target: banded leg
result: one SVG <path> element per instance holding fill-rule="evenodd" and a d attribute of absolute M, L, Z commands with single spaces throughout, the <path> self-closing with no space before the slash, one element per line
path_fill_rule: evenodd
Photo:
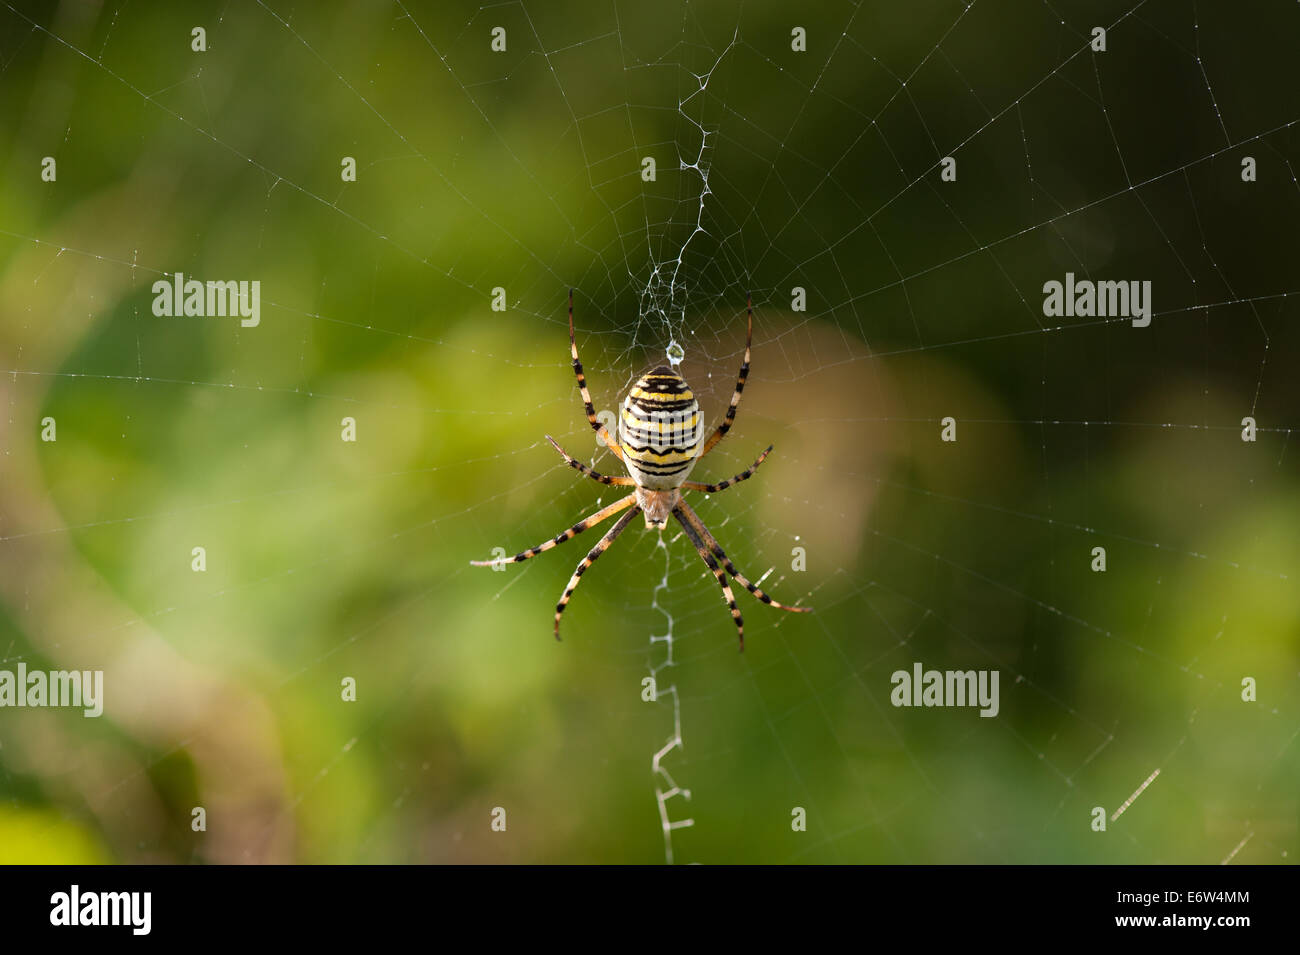
<path fill-rule="evenodd" d="M 751 353 L 752 329 L 752 295 L 747 297 L 748 324 L 746 345 L 741 367 L 739 372 L 737 384 L 723 422 L 704 444 L 698 457 L 703 457 L 725 436 L 734 421 L 748 373 Z"/>
<path fill-rule="evenodd" d="M 520 553 L 511 558 L 488 561 L 470 561 L 473 566 L 489 567 L 511 562 L 522 562 L 573 538 L 580 533 L 635 503 L 635 495 L 631 494 L 585 518 L 554 538 Z"/>
<path fill-rule="evenodd" d="M 556 607 L 554 628 L 555 638 L 559 640 L 559 627 L 561 616 L 578 585 L 582 576 L 590 567 L 610 546 L 635 517 L 638 511 L 630 511 L 611 527 L 605 535 L 578 565 Z"/>
<path fill-rule="evenodd" d="M 743 586 L 760 601 L 775 608 L 791 612 L 812 612 L 813 608 L 785 605 L 772 598 L 741 574 L 725 553 L 696 513 L 683 501 L 677 506 L 684 518 L 692 524 L 694 528 L 717 559 L 721 561 L 728 574 Z"/>
<path fill-rule="evenodd" d="M 701 558 L 713 573 L 720 586 L 738 632 L 740 651 L 744 650 L 743 619 L 731 589 L 722 570 L 681 508 L 679 504 L 672 512 L 682 526 L 687 536 L 695 546 Z"/>
<path fill-rule="evenodd" d="M 751 477 L 772 451 L 774 446 L 770 445 L 748 469 L 735 476 L 717 484 L 706 484 L 698 482 L 686 481 L 682 486 L 686 489 L 708 493 L 716 493 Z"/>
<path fill-rule="evenodd" d="M 548 441 L 570 466 L 586 476 L 602 484 L 614 486 L 634 486 L 635 483 L 632 478 L 625 476 L 607 476 L 595 471 L 578 461 L 562 449 L 550 436 L 546 435 Z"/>
<path fill-rule="evenodd" d="M 623 453 L 617 442 L 609 433 L 603 424 L 597 419 L 576 346 L 573 318 L 573 289 L 569 289 L 569 326 L 572 361 L 588 421 L 602 442 L 614 452 L 621 461 Z"/>

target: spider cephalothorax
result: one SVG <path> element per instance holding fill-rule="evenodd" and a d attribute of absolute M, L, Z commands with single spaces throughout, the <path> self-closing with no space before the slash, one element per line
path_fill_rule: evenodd
<path fill-rule="evenodd" d="M 773 449 L 770 445 L 749 469 L 714 486 L 686 480 L 693 466 L 726 435 L 734 421 L 749 369 L 752 328 L 752 300 L 748 305 L 747 341 L 737 383 L 724 420 L 705 441 L 698 402 L 682 377 L 664 365 L 649 372 L 634 384 L 621 406 L 617 442 L 596 416 L 577 349 L 573 321 L 573 290 L 569 294 L 569 324 L 572 361 L 588 421 L 602 442 L 626 465 L 628 477 L 613 477 L 599 474 L 569 455 L 548 434 L 547 439 L 574 469 L 605 485 L 634 487 L 633 492 L 593 514 L 548 541 L 515 555 L 513 562 L 525 561 L 570 539 L 615 514 L 627 510 L 578 565 L 555 609 L 555 635 L 558 640 L 561 615 L 584 573 L 633 520 L 639 508 L 649 529 L 663 528 L 670 516 L 675 517 L 720 585 L 739 634 L 740 646 L 743 650 L 743 620 L 725 575 L 730 575 L 759 600 L 778 609 L 804 613 L 812 609 L 779 604 L 741 574 L 681 494 L 684 489 L 714 494 L 750 477 Z M 471 561 L 476 566 L 499 566 L 503 561 Z"/>

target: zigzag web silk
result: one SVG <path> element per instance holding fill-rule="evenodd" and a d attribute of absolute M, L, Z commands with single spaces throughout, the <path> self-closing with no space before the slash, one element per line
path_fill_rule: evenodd
<path fill-rule="evenodd" d="M 574 138 L 594 202 L 605 211 L 582 221 L 554 199 L 541 163 L 512 144 L 495 118 L 492 84 L 469 78 L 469 50 L 502 11 L 478 8 L 455 36 L 433 31 L 416 8 L 398 1 L 390 29 L 427 47 L 429 75 L 458 89 L 477 133 L 498 145 L 505 170 L 542 205 L 549 205 L 568 252 L 590 250 L 593 266 L 575 282 L 568 259 L 487 209 L 469 186 L 467 175 L 419 146 L 414 131 L 368 98 L 364 76 L 340 63 L 307 8 L 261 2 L 222 9 L 220 30 L 268 33 L 285 53 L 332 82 L 337 98 L 332 105 L 378 124 L 371 152 L 412 162 L 440 184 L 500 244 L 499 265 L 515 264 L 511 315 L 541 326 L 563 346 L 558 305 L 570 284 L 606 302 L 636 300 L 636 316 L 614 318 L 612 335 L 579 332 L 587 371 L 607 406 L 631 384 L 647 358 L 702 361 L 714 370 L 692 385 L 717 411 L 733 385 L 738 356 L 734 331 L 747 292 L 754 293 L 758 326 L 753 384 L 802 382 L 845 363 L 885 363 L 911 354 L 940 355 L 1028 338 L 1046 340 L 1068 329 L 1043 321 L 1036 291 L 1011 280 L 1010 249 L 1027 236 L 1058 245 L 1088 274 L 1083 253 L 1071 248 L 1068 226 L 1085 212 L 1133 197 L 1146 209 L 1140 225 L 1156 231 L 1181 263 L 1184 255 L 1146 202 L 1171 186 L 1183 192 L 1221 294 L 1193 301 L 1168 301 L 1156 305 L 1156 322 L 1179 323 L 1235 307 L 1251 318 L 1258 334 L 1254 412 L 1271 369 L 1268 324 L 1298 291 L 1282 284 L 1258 289 L 1223 274 L 1199 211 L 1198 175 L 1215 161 L 1249 146 L 1287 171 L 1288 187 L 1300 195 L 1286 137 L 1300 116 L 1263 128 L 1241 128 L 1215 94 L 1213 65 L 1202 56 L 1199 11 L 1192 8 L 1193 48 L 1160 30 L 1145 1 L 1123 7 L 1105 24 L 1112 44 L 1140 32 L 1144 42 L 1168 42 L 1204 80 L 1206 107 L 1223 135 L 1192 158 L 1132 177 L 1112 126 L 1107 151 L 1123 167 L 1126 185 L 1108 193 L 1057 198 L 1034 176 L 1034 126 L 1027 109 L 1044 101 L 1075 102 L 1077 67 L 1091 59 L 1097 84 L 1082 97 L 1108 125 L 1106 61 L 1090 51 L 1089 24 L 1061 21 L 1053 65 L 1020 91 L 976 90 L 945 50 L 986 4 L 953 4 L 918 43 L 905 75 L 892 70 L 872 52 L 863 5 L 846 7 L 839 30 L 815 35 L 820 74 L 778 112 L 744 113 L 732 107 L 726 84 L 744 81 L 726 70 L 743 53 L 747 65 L 782 74 L 788 39 L 751 30 L 739 14 L 725 33 L 703 29 L 693 6 L 682 3 L 678 39 L 652 61 L 635 53 L 617 3 L 585 36 L 553 37 L 537 26 L 531 1 L 503 5 L 528 26 L 511 40 L 543 67 L 562 106 L 555 113 L 560 132 Z M 672 678 L 682 665 L 678 650 L 710 641 L 734 650 L 716 597 L 699 578 L 704 572 L 689 545 L 671 532 L 653 542 L 655 574 L 649 606 L 663 622 L 653 628 L 638 664 L 655 680 L 668 732 L 648 765 L 666 862 L 695 861 L 676 848 L 683 830 L 698 827 L 690 779 L 705 765 L 685 746 L 692 712 L 737 692 L 756 701 L 771 746 L 809 811 L 807 843 L 790 858 L 852 858 L 847 846 L 864 830 L 877 830 L 887 844 L 899 845 L 887 821 L 900 808 L 871 802 L 871 778 L 849 755 L 858 745 L 828 708 L 826 686 L 800 666 L 799 640 L 780 619 L 764 620 L 759 605 L 746 608 L 746 623 L 778 645 L 794 699 L 769 703 L 751 663 L 742 657 L 734 685 L 686 696 Z M 755 501 L 768 494 L 758 479 L 720 501 L 706 517 L 748 536 L 721 540 L 742 567 L 765 561 L 774 596 L 817 604 L 819 593 L 853 605 L 893 647 L 935 622 L 1061 712 L 1079 739 L 1087 739 L 1083 758 L 1054 754 L 1052 742 L 1031 738 L 1004 721 L 1023 757 L 1057 779 L 1060 802 L 1039 821 L 1045 827 L 1081 802 L 1111 805 L 1118 829 L 1144 794 L 1167 785 L 1190 732 L 1170 740 L 1149 766 L 1135 767 L 1128 792 L 1097 791 L 1089 772 L 1122 731 L 1104 713 L 1079 709 L 944 619 L 923 591 L 898 592 L 880 581 L 852 579 L 844 568 L 824 568 L 817 578 L 777 571 L 789 543 L 798 539 L 796 516 L 786 526 L 762 526 Z M 87 83 L 126 93 L 160 125 L 192 137 L 194 148 L 221 165 L 256 168 L 269 198 L 288 192 L 291 208 L 323 211 L 372 261 L 376 283 L 385 280 L 385 255 L 481 297 L 485 303 L 497 281 L 438 260 L 396 235 L 395 223 L 369 220 L 285 170 L 287 157 L 243 142 L 209 118 L 171 105 L 126 56 L 114 56 L 114 31 L 133 7 L 106 12 L 94 48 L 68 40 L 14 4 L 0 8 L 7 30 L 80 65 Z M 836 257 L 860 233 L 875 233 L 884 254 L 894 261 L 882 223 L 892 208 L 924 190 L 933 191 L 941 158 L 1010 130 L 1022 153 L 1020 179 L 1033 198 L 1031 217 L 999 231 L 945 207 L 946 227 L 970 238 L 969 248 L 904 270 L 869 288 L 855 282 L 852 264 Z M 677 160 L 682 193 L 666 218 L 643 199 L 639 226 L 624 227 L 626 210 L 609 205 L 600 190 L 614 155 L 588 153 L 582 131 L 593 119 L 568 107 L 564 58 L 613 49 L 621 63 L 622 83 L 645 71 L 675 75 L 676 98 L 647 102 L 630 92 L 623 103 L 632 130 L 634 109 L 676 115 L 678 131 L 667 145 Z M 1119 659 L 1148 658 L 1182 677 L 1199 693 L 1182 716 L 1188 732 L 1206 701 L 1235 690 L 1194 661 L 1168 659 L 1144 645 L 1142 634 L 1114 628 L 1028 591 L 964 557 L 933 551 L 884 527 L 871 526 L 872 544 L 900 557 L 916 558 L 1008 597 L 1027 611 L 1062 620 Z M 982 500 L 979 494 L 944 494 L 877 472 L 850 477 L 966 514 L 991 513 L 1015 527 L 1087 535 L 1290 587 L 1289 568 L 1242 563 L 1237 554 L 1183 549 L 1124 529 L 1094 526 Z M 337 314 L 316 305 L 322 288 L 273 291 L 262 302 L 269 318 L 303 326 L 301 364 L 312 328 L 324 324 L 442 352 L 483 369 L 529 368 L 551 380 L 566 364 L 562 346 L 554 358 L 465 345 L 405 330 L 386 315 Z M 224 395 L 300 395 L 302 401 L 342 408 L 374 408 L 372 401 L 346 392 L 305 387 L 290 371 L 282 381 L 199 380 L 162 367 L 82 372 L 33 365 L 19 352 L 1 369 L 14 388 L 72 378 L 92 391 L 123 385 Z M 377 534 L 210 592 L 194 605 L 177 605 L 162 598 L 103 631 L 166 625 L 169 616 L 254 596 L 263 585 L 329 567 L 359 553 L 383 551 L 442 524 L 487 523 L 509 490 L 491 487 L 470 507 L 444 510 L 395 534 Z M 972 257 L 1003 276 L 1021 311 L 998 327 L 945 340 L 911 295 L 932 274 L 955 274 Z M 870 111 L 836 99 L 834 105 L 860 131 L 841 155 L 803 155 L 797 130 L 805 112 L 826 107 L 821 79 L 846 63 L 885 73 L 891 93 Z M 15 230 L 0 216 L 0 234 L 13 246 L 42 254 L 45 265 L 27 278 L 33 285 L 100 269 L 138 290 L 177 267 L 76 244 L 55 235 Z M 763 333 L 761 313 L 786 306 L 789 290 L 812 262 L 828 263 L 840 282 L 836 292 L 797 321 L 825 322 L 867 345 L 864 352 L 821 355 L 812 366 L 794 353 L 801 324 L 782 336 Z M 795 711 L 813 712 L 850 769 L 864 799 L 860 824 L 829 828 L 811 768 L 788 736 L 787 719 Z M 942 75 L 949 101 L 984 110 L 985 119 L 960 141 L 938 142 L 927 161 L 893 155 L 881 122 L 898 111 L 908 111 L 928 130 L 922 80 Z M 875 646 L 866 653 L 812 616 L 808 629 L 844 662 L 840 679 L 857 684 L 905 755 L 917 792 L 943 800 L 945 786 L 935 765 L 924 765 L 884 710 L 874 665 L 887 655 Z M 753 201 L 741 220 L 729 220 L 713 206 L 715 194 L 745 204 L 732 187 L 733 171 L 717 163 L 719 143 L 769 165 L 765 187 L 788 196 L 792 210 L 786 221 L 773 223 Z M 1050 433 L 1085 428 L 1105 432 L 1222 432 L 1228 426 L 1187 420 L 1123 420 L 1085 415 L 974 419 L 1037 428 L 1046 462 Z M 803 210 L 824 185 L 847 185 L 852 207 L 836 234 L 823 235 L 802 260 L 787 255 L 782 230 L 806 227 Z M 287 686 L 318 669 L 334 651 L 363 641 L 387 618 L 449 594 L 465 580 L 458 569 L 420 589 L 411 601 L 356 626 L 336 647 L 307 659 L 282 678 Z M 1236 831 L 1205 839 L 1202 855 L 1227 864 L 1243 853 L 1278 862 L 1287 854 L 1241 812 Z M 164 519 L 177 511 L 117 513 L 0 537 L 1 548 L 39 535 L 89 534 Z M 874 351 L 872 302 L 901 289 L 916 338 Z M 861 142 L 872 141 L 898 170 L 903 185 L 878 186 L 858 181 L 844 163 Z M 192 510 L 237 513 L 251 501 L 348 486 L 346 479 L 205 500 Z M 572 489 L 537 514 L 528 531 L 568 525 L 573 509 L 591 503 L 578 477 Z M 511 415 L 509 407 L 420 407 L 385 401 L 377 409 L 429 418 Z M 876 420 L 905 425 L 913 421 L 847 408 L 808 410 L 830 429 Z M 298 807 L 355 751 L 358 737 L 347 738 L 292 799 Z M 719 478 L 741 470 L 761 433 L 746 430 L 743 448 L 732 438 L 715 455 Z M 1284 706 L 1271 715 L 1282 728 L 1294 727 L 1270 764 L 1259 768 L 1259 790 L 1294 749 L 1300 718 Z M 490 451 L 471 462 L 487 477 L 515 457 L 534 461 L 541 442 Z M 575 413 L 576 395 L 519 399 L 558 417 Z M 1277 470 L 1286 465 L 1291 426 L 1261 423 L 1260 434 L 1277 439 Z M 815 173 L 798 182 L 785 180 L 775 158 L 790 152 Z M 915 612 L 908 630 L 877 606 L 882 596 Z M 201 92 L 210 79 L 199 66 L 176 81 Z M 561 442 L 577 451 L 584 439 L 576 418 Z M 787 500 L 791 516 L 820 502 L 795 496 Z M 523 486 L 549 486 L 555 474 L 541 470 Z M 1139 832 L 1123 830 L 1137 857 L 1144 858 Z M 528 573 L 528 566 L 498 588 L 498 599 Z M 609 606 L 593 583 L 579 596 Z M 715 257 L 701 262 L 695 246 L 709 240 Z"/>

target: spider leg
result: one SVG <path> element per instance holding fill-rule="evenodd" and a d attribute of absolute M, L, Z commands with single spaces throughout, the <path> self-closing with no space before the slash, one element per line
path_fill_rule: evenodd
<path fill-rule="evenodd" d="M 602 484 L 616 486 L 634 486 L 635 483 L 632 478 L 624 476 L 607 476 L 595 471 L 578 461 L 566 452 L 548 435 L 544 436 L 570 466 L 586 476 Z"/>
<path fill-rule="evenodd" d="M 811 612 L 813 608 L 784 605 L 773 599 L 741 574 L 730 560 L 696 513 L 683 501 L 678 506 L 682 518 L 690 522 L 715 556 L 723 565 L 728 573 L 760 601 L 776 608 L 792 612 Z"/>
<path fill-rule="evenodd" d="M 623 453 L 617 441 L 615 441 L 603 424 L 597 419 L 576 346 L 573 319 L 573 289 L 569 289 L 569 326 L 572 361 L 588 421 L 602 442 L 622 461 Z"/>
<path fill-rule="evenodd" d="M 738 378 L 737 384 L 724 419 L 717 429 L 707 440 L 703 446 L 698 457 L 702 457 L 710 451 L 726 434 L 734 421 L 749 370 L 752 334 L 752 296 L 748 296 L 747 301 L 748 321 L 746 346 Z"/>
<path fill-rule="evenodd" d="M 635 517 L 638 511 L 630 511 L 615 523 L 590 552 L 580 561 L 556 607 L 554 631 L 556 639 L 559 640 L 559 627 L 561 616 L 578 585 L 583 574 L 610 546 Z"/>
<path fill-rule="evenodd" d="M 682 486 L 686 489 L 708 493 L 716 493 L 751 477 L 772 451 L 774 446 L 770 445 L 748 469 L 733 477 L 716 484 L 706 484 L 699 482 L 686 481 Z"/>
<path fill-rule="evenodd" d="M 682 526 L 687 536 L 695 546 L 701 558 L 712 572 L 719 583 L 738 631 L 740 651 L 744 650 L 743 620 L 730 587 L 722 570 L 701 539 L 699 535 L 683 512 L 680 503 L 672 512 Z"/>
<path fill-rule="evenodd" d="M 560 544 L 635 503 L 635 495 L 631 494 L 588 516 L 554 538 L 520 553 L 511 558 L 488 561 L 470 561 L 473 566 L 489 567 L 511 562 L 520 562 L 535 556 Z"/>

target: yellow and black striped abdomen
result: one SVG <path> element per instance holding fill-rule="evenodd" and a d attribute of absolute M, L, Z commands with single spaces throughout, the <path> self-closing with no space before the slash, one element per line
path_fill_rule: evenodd
<path fill-rule="evenodd" d="M 659 366 L 637 381 L 623 402 L 619 420 L 619 442 L 629 474 L 642 487 L 661 490 L 679 487 L 686 479 L 694 464 L 703 439 L 703 431 L 698 402 L 682 377 L 667 367 Z"/>

